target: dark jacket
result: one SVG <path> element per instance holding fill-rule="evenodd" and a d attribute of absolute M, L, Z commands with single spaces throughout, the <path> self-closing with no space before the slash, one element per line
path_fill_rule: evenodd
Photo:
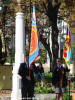
<path fill-rule="evenodd" d="M 42 66 L 41 69 L 38 65 L 37 67 L 37 72 L 41 74 L 44 73 L 44 68 Z"/>
<path fill-rule="evenodd" d="M 29 85 L 33 85 L 33 87 L 35 82 L 34 81 L 34 77 L 33 70 L 29 70 L 29 68 L 27 68 L 26 63 L 21 63 L 19 69 L 18 73 L 22 78 L 22 87 L 25 87 Z M 28 74 L 30 73 L 31 80 L 27 80 L 26 77 L 26 76 L 30 75 Z M 29 71 L 30 71 L 30 72 L 29 73 Z"/>
<path fill-rule="evenodd" d="M 62 87 L 66 87 L 67 85 L 67 81 L 66 72 L 70 71 L 67 69 L 69 68 L 65 68 L 61 66 L 61 68 L 57 67 L 54 68 L 53 72 L 52 83 L 55 87 L 59 87 L 60 85 L 60 81 L 62 78 L 62 70 L 64 70 L 63 79 L 62 83 Z"/>

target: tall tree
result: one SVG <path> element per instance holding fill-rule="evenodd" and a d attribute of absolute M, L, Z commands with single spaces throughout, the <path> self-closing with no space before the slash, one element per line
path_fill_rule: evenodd
<path fill-rule="evenodd" d="M 52 35 L 51 33 L 52 39 L 52 52 L 51 54 L 50 47 L 50 41 L 47 45 L 46 40 L 44 40 L 42 35 L 40 35 L 40 38 L 42 39 L 40 39 L 44 45 L 46 48 L 48 52 L 50 58 L 50 62 L 51 66 L 50 64 L 51 67 L 56 65 L 56 60 L 58 56 L 59 45 L 58 44 L 58 31 L 59 33 L 57 26 L 57 17 L 59 8 L 61 3 L 59 2 L 58 1 L 58 0 L 53 1 L 55 0 L 45 0 L 44 2 L 43 0 L 43 5 L 45 9 L 47 15 L 49 19 L 49 22 L 52 27 Z M 42 41 L 42 40 L 43 40 L 44 41 Z"/>

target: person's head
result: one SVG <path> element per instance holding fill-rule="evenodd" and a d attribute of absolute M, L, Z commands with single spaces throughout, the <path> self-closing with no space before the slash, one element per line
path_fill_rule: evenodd
<path fill-rule="evenodd" d="M 61 59 L 59 58 L 57 58 L 57 65 L 60 66 L 61 64 Z"/>

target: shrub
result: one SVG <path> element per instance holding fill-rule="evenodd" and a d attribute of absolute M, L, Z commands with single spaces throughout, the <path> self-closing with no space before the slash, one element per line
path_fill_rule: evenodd
<path fill-rule="evenodd" d="M 50 73 L 45 73 L 45 76 L 48 77 L 52 78 L 52 72 L 48 72 Z"/>
<path fill-rule="evenodd" d="M 51 89 L 46 87 L 36 87 L 34 90 L 34 92 L 39 94 L 40 93 L 45 94 L 50 93 L 54 93 L 54 91 L 51 87 Z"/>
<path fill-rule="evenodd" d="M 72 100 L 72 95 L 70 95 L 70 99 L 69 98 L 69 96 L 66 92 L 63 97 L 63 100 L 67 100 Z"/>
<path fill-rule="evenodd" d="M 48 73 L 45 73 L 46 82 L 48 82 L 48 83 L 52 82 L 52 72 Z"/>

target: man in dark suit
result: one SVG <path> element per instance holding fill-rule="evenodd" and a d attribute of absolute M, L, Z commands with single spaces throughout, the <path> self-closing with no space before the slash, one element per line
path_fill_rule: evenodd
<path fill-rule="evenodd" d="M 56 96 L 56 100 L 63 100 L 63 95 L 66 91 L 67 81 L 66 72 L 70 72 L 69 71 L 67 67 L 64 68 L 61 64 L 61 61 L 59 57 L 57 60 L 57 66 L 53 69 L 53 73 L 52 84 L 54 85 L 55 89 Z"/>
<path fill-rule="evenodd" d="M 32 65 L 30 68 L 28 64 L 29 58 L 28 54 L 27 56 L 26 54 L 26 62 L 25 63 L 21 63 L 19 69 L 18 73 L 22 78 L 22 83 L 21 90 L 22 96 L 22 100 L 32 100 L 32 98 L 34 95 L 34 82 L 35 84 L 33 70 Z"/>

